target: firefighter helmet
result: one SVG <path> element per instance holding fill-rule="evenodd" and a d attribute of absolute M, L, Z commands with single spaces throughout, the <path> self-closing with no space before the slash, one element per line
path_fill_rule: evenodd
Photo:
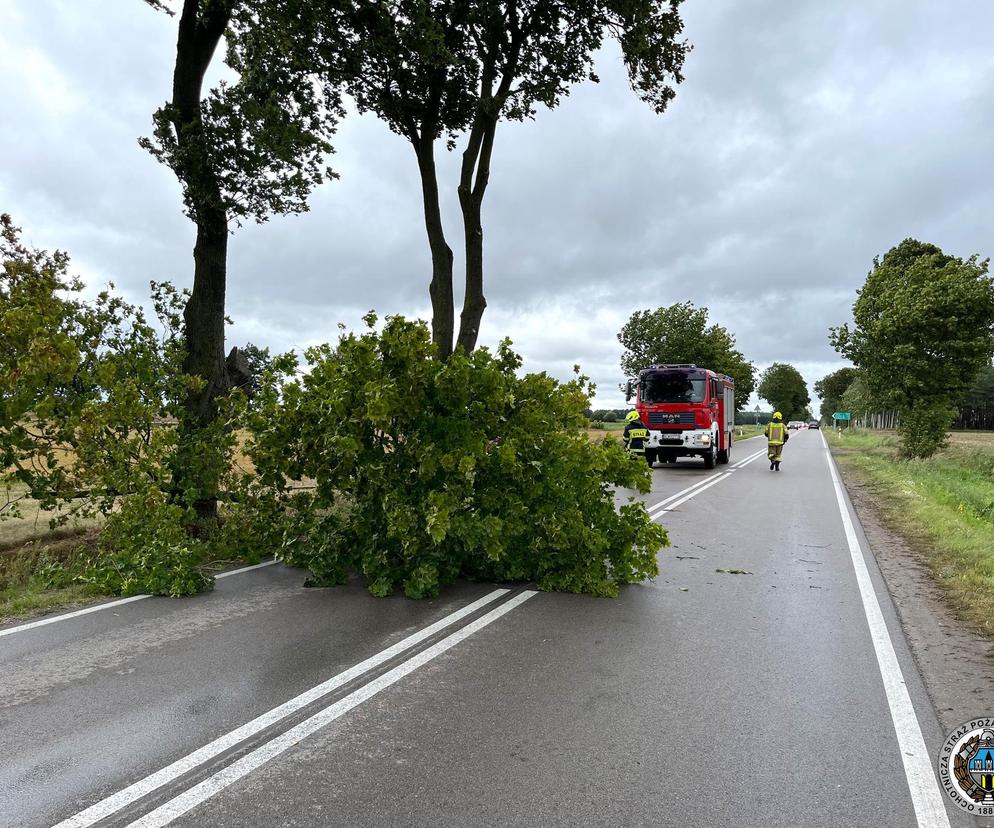
<path fill-rule="evenodd" d="M 631 410 L 626 416 L 626 422 L 632 422 L 639 419 L 639 414 L 637 410 Z"/>
<path fill-rule="evenodd" d="M 776 421 L 780 421 L 782 420 L 782 416 L 781 412 L 778 411 L 773 413 L 773 419 Z"/>

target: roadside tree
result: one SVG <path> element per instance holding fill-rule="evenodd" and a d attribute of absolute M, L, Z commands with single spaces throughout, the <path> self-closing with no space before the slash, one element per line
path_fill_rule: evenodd
<path fill-rule="evenodd" d="M 994 429 L 994 366 L 987 365 L 981 370 L 969 388 L 958 403 L 959 413 L 956 422 L 957 427 L 989 430 Z"/>
<path fill-rule="evenodd" d="M 758 395 L 782 413 L 784 420 L 792 420 L 805 419 L 810 413 L 807 408 L 810 402 L 807 386 L 802 376 L 793 365 L 782 363 L 774 363 L 762 373 L 758 389 Z"/>
<path fill-rule="evenodd" d="M 756 385 L 755 368 L 735 346 L 735 338 L 727 329 L 716 324 L 708 325 L 708 311 L 706 307 L 697 308 L 690 301 L 652 310 L 636 311 L 618 334 L 619 341 L 626 349 L 621 358 L 621 369 L 627 375 L 633 375 L 648 365 L 666 363 L 692 363 L 731 376 L 735 383 L 735 397 L 738 410 L 746 404 Z"/>
<path fill-rule="evenodd" d="M 994 353 L 994 282 L 988 273 L 988 260 L 981 260 L 975 255 L 965 260 L 943 253 L 937 246 L 908 238 L 876 260 L 853 307 L 853 326 L 846 324 L 831 330 L 832 345 L 859 368 L 871 395 L 883 405 L 899 411 L 898 431 L 904 457 L 928 457 L 944 444 L 959 399 Z"/>
<path fill-rule="evenodd" d="M 858 375 L 857 369 L 850 367 L 844 367 L 829 374 L 814 384 L 814 390 L 821 399 L 820 415 L 822 420 L 828 423 L 832 423 L 832 415 L 836 412 L 843 410 L 842 397 Z"/>
<path fill-rule="evenodd" d="M 230 54 L 229 62 L 240 75 L 236 84 L 221 84 L 204 94 L 204 78 L 222 39 L 233 24 L 244 30 L 259 25 L 259 4 L 253 0 L 181 0 L 171 99 L 153 115 L 154 135 L 139 141 L 155 158 L 172 169 L 181 185 L 186 214 L 196 226 L 193 285 L 183 311 L 186 354 L 184 372 L 201 380 L 188 394 L 179 424 L 183 454 L 194 456 L 208 450 L 211 443 L 198 435 L 211 424 L 217 413 L 216 400 L 230 391 L 224 339 L 229 225 L 250 219 L 263 223 L 270 215 L 303 212 L 309 192 L 329 174 L 322 161 L 331 148 L 328 139 L 342 110 L 333 89 L 317 95 L 305 64 L 298 60 L 299 50 L 284 48 L 286 58 L 277 66 L 260 67 Z M 215 515 L 219 481 L 205 477 L 177 480 L 178 488 L 196 493 L 197 512 L 203 518 Z M 150 6 L 174 14 L 169 0 L 145 0 Z M 281 15 L 293 15 L 295 3 L 282 3 Z M 177 473 L 199 467 L 193 463 L 181 463 Z"/>
<path fill-rule="evenodd" d="M 620 3 L 603 0 L 490 0 L 465 4 L 448 0 L 399 0 L 395 2 L 349 2 L 345 0 L 299 0 L 290 30 L 280 25 L 251 28 L 240 32 L 235 47 L 264 65 L 282 63 L 286 42 L 311 46 L 311 61 L 330 98 L 343 88 L 362 112 L 373 112 L 413 147 L 421 180 L 424 216 L 432 262 L 432 334 L 440 359 L 447 359 L 457 344 L 468 353 L 475 348 L 485 307 L 483 201 L 491 176 L 491 160 L 499 122 L 532 118 L 539 106 L 555 108 L 577 83 L 598 80 L 592 69 L 595 55 L 609 37 L 619 42 L 633 91 L 660 114 L 674 95 L 689 46 L 679 39 L 682 29 L 678 0 L 663 3 L 641 0 Z M 457 339 L 454 334 L 453 253 L 447 241 L 441 213 L 435 147 L 441 139 L 453 150 L 460 135 L 464 140 L 458 186 L 465 247 L 465 296 Z M 281 9 L 283 0 L 266 0 L 266 8 Z"/>

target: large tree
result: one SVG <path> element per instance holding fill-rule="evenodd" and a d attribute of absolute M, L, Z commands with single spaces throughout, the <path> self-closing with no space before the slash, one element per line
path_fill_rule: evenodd
<path fill-rule="evenodd" d="M 853 307 L 853 326 L 845 324 L 831 331 L 831 343 L 860 369 L 870 393 L 884 406 L 898 410 L 903 453 L 909 457 L 928 457 L 943 444 L 959 399 L 994 353 L 994 282 L 988 273 L 988 261 L 974 256 L 964 260 L 944 253 L 937 246 L 908 238 L 875 261 Z"/>
<path fill-rule="evenodd" d="M 196 436 L 216 415 L 216 399 L 230 391 L 224 338 L 228 240 L 231 225 L 249 219 L 264 222 L 270 215 L 304 211 L 308 194 L 328 173 L 323 162 L 340 109 L 334 94 L 319 95 L 310 80 L 307 64 L 292 47 L 286 49 L 286 60 L 263 69 L 232 52 L 229 62 L 239 74 L 238 82 L 204 91 L 205 75 L 223 38 L 233 24 L 244 31 L 264 24 L 256 0 L 181 0 L 171 99 L 154 114 L 154 134 L 140 143 L 174 172 L 182 187 L 185 212 L 196 226 L 193 284 L 184 312 L 186 355 L 184 371 L 200 381 L 189 396 L 180 429 L 190 447 L 188 460 L 200 451 Z M 200 514 L 207 516 L 214 513 L 217 491 L 207 464 L 196 464 L 206 472 L 177 484 L 197 502 Z M 144 0 L 150 5 L 173 15 L 172 4 L 158 0 Z M 282 16 L 293 16 L 294 2 L 282 3 Z"/>
<path fill-rule="evenodd" d="M 362 112 L 371 111 L 412 145 L 421 179 L 425 224 L 432 261 L 431 297 L 433 339 L 440 357 L 447 358 L 456 343 L 469 352 L 475 348 L 485 307 L 483 201 L 489 183 L 497 125 L 502 121 L 532 118 L 540 104 L 553 109 L 577 82 L 597 79 L 593 71 L 594 56 L 609 37 L 619 42 L 635 94 L 661 114 L 673 96 L 689 46 L 679 39 L 683 26 L 677 9 L 683 0 L 571 0 L 354 0 L 300 0 L 305 9 L 295 17 L 292 41 L 312 44 L 315 65 L 328 88 L 346 90 Z M 465 295 L 457 341 L 454 334 L 453 259 L 441 215 L 435 146 L 443 139 L 450 150 L 463 141 L 458 187 L 465 245 Z M 256 37 L 252 49 L 269 53 L 269 60 L 279 62 L 284 38 Z"/>
<path fill-rule="evenodd" d="M 785 420 L 806 419 L 810 413 L 807 408 L 810 402 L 807 386 L 800 372 L 790 364 L 775 362 L 762 373 L 758 389 L 759 396 L 771 404 L 774 409 L 781 412 Z"/>
<path fill-rule="evenodd" d="M 697 308 L 689 301 L 655 309 L 634 312 L 617 336 L 625 350 L 621 359 L 622 371 L 629 376 L 652 364 L 673 363 L 691 363 L 731 376 L 735 383 L 735 396 L 738 410 L 745 405 L 755 388 L 755 368 L 735 346 L 735 338 L 727 329 L 717 324 L 708 325 L 708 309 L 703 307 Z"/>
<path fill-rule="evenodd" d="M 844 410 L 842 406 L 843 395 L 858 376 L 858 370 L 852 367 L 844 367 L 829 374 L 814 384 L 815 393 L 821 398 L 821 406 L 820 411 L 821 419 L 826 422 L 831 422 L 833 413 Z"/>

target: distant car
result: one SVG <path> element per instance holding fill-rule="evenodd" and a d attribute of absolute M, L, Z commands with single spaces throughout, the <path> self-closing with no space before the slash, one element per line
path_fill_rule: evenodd
<path fill-rule="evenodd" d="M 820 429 L 820 422 L 818 421 L 812 421 L 807 425 L 811 429 Z"/>
<path fill-rule="evenodd" d="M 802 428 L 806 427 L 805 423 L 798 421 L 789 421 L 787 425 L 788 430 L 798 430 Z"/>

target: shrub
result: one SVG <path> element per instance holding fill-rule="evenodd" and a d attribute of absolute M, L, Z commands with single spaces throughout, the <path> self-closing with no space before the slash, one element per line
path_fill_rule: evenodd
<path fill-rule="evenodd" d="M 412 599 L 430 596 L 459 576 L 536 582 L 541 588 L 615 595 L 619 586 L 657 575 L 656 550 L 667 543 L 666 531 L 651 521 L 640 503 L 615 509 L 614 487 L 648 490 L 650 478 L 646 465 L 631 461 L 618 444 L 590 442 L 583 433 L 589 388 L 583 376 L 562 384 L 544 374 L 516 375 L 522 363 L 506 341 L 493 353 L 485 348 L 437 361 L 426 325 L 390 316 L 381 334 L 374 331 L 375 316 L 369 315 L 367 334 L 342 336 L 336 348 L 324 346 L 307 350 L 308 372 L 281 386 L 272 372 L 264 382 L 252 416 L 252 435 L 247 448 L 262 481 L 289 497 L 288 481 L 308 479 L 316 486 L 304 502 L 299 496 L 286 530 L 287 559 L 307 565 L 317 583 L 339 584 L 355 571 L 362 573 L 374 595 L 386 595 L 401 587 Z M 284 358 L 279 369 L 289 373 L 294 365 Z"/>

